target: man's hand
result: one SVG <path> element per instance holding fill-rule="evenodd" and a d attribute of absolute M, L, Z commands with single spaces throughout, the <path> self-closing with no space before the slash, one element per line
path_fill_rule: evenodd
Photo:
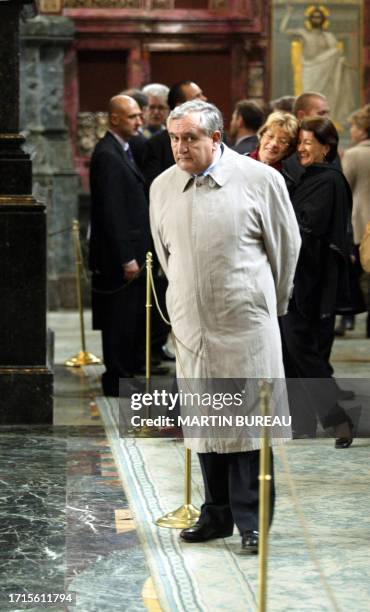
<path fill-rule="evenodd" d="M 130 262 L 122 265 L 123 269 L 123 273 L 124 279 L 125 281 L 129 281 L 133 280 L 139 276 L 140 270 L 136 260 L 134 260 Z"/>

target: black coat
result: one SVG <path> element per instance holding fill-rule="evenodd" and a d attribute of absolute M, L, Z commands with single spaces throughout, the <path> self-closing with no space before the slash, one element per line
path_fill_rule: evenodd
<path fill-rule="evenodd" d="M 300 164 L 296 151 L 291 155 L 282 161 L 283 167 L 296 184 L 298 184 L 304 173 L 306 168 Z M 341 163 L 338 153 L 334 160 L 330 164 L 330 166 L 335 168 L 338 170 L 342 170 Z"/>
<path fill-rule="evenodd" d="M 155 178 L 175 163 L 171 146 L 170 138 L 167 130 L 164 130 L 147 140 L 145 147 L 143 158 L 143 168 L 148 188 Z"/>
<path fill-rule="evenodd" d="M 141 265 L 145 262 L 146 253 L 151 247 L 148 204 L 144 178 L 138 168 L 133 166 L 124 152 L 120 144 L 111 133 L 107 133 L 98 143 L 92 156 L 90 170 L 91 206 L 91 230 L 89 260 L 89 266 L 92 271 L 112 280 L 112 284 L 123 283 L 123 274 L 122 265 L 134 259 Z"/>
<path fill-rule="evenodd" d="M 338 303 L 349 302 L 349 256 L 348 227 L 352 205 L 352 197 L 350 188 L 342 172 L 327 164 L 314 164 L 306 169 L 292 196 L 292 201 L 301 233 L 302 244 L 295 277 L 293 297 L 297 308 L 305 317 L 318 319 L 332 316 L 336 310 Z"/>

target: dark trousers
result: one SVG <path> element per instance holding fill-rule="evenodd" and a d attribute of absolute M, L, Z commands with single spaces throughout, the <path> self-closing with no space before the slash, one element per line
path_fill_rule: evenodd
<path fill-rule="evenodd" d="M 216 453 L 198 453 L 205 489 L 205 502 L 202 506 L 199 522 L 203 524 L 209 524 L 226 533 L 232 534 L 235 523 L 241 534 L 247 530 L 258 531 L 259 479 L 259 462 L 260 450 L 252 451 L 220 454 Z M 270 509 L 270 525 L 273 517 L 275 498 L 273 456 L 271 451 Z"/>
<path fill-rule="evenodd" d="M 335 336 L 335 315 L 333 315 L 324 319 L 320 320 L 319 324 L 318 335 L 318 345 L 319 351 L 321 355 L 327 364 L 328 372 L 330 376 L 333 374 L 333 369 L 330 363 L 330 357 Z"/>
<path fill-rule="evenodd" d="M 110 294 L 104 294 L 100 295 L 102 341 L 104 365 L 106 369 L 102 378 L 103 390 L 106 395 L 119 395 L 119 379 L 131 376 L 144 364 L 145 338 L 145 281 L 141 278 L 134 281 L 123 290 Z"/>
<path fill-rule="evenodd" d="M 338 388 L 332 376 L 328 362 L 327 353 L 333 321 L 328 322 L 325 327 L 321 321 L 304 318 L 296 308 L 280 319 L 283 345 L 283 355 L 289 398 L 290 410 L 292 417 L 292 426 L 294 433 L 315 435 L 318 416 L 324 428 L 333 427 L 349 420 L 346 414 L 338 404 Z M 321 340 L 321 330 L 326 330 L 326 339 Z"/>

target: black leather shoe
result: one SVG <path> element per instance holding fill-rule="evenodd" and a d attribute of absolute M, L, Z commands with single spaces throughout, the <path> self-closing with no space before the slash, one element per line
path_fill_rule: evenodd
<path fill-rule="evenodd" d="M 201 524 L 197 523 L 192 527 L 184 529 L 180 532 L 180 538 L 184 541 L 189 543 L 204 542 L 212 539 L 223 538 L 228 537 L 232 535 L 232 530 L 224 530 L 218 529 L 208 524 Z"/>
<path fill-rule="evenodd" d="M 349 448 L 351 445 L 353 441 L 353 438 L 337 438 L 335 441 L 335 448 Z"/>
<path fill-rule="evenodd" d="M 351 445 L 353 441 L 353 437 L 349 438 L 337 438 L 335 441 L 335 447 L 336 449 L 340 449 L 349 448 Z"/>
<path fill-rule="evenodd" d="M 338 449 L 342 449 L 349 448 L 351 445 L 353 441 L 354 426 L 350 418 L 348 416 L 348 421 L 349 431 L 350 435 L 347 437 L 340 437 L 335 440 L 335 448 Z"/>
<path fill-rule="evenodd" d="M 242 535 L 241 552 L 244 554 L 258 554 L 259 535 L 258 531 L 246 530 Z"/>

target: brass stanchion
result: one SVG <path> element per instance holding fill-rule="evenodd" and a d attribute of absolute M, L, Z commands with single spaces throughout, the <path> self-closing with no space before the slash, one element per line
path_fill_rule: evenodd
<path fill-rule="evenodd" d="M 271 482 L 270 463 L 270 456 L 269 435 L 266 427 L 263 428 L 262 446 L 260 452 L 259 491 L 259 566 L 258 589 L 258 608 L 259 612 L 265 612 L 267 603 L 267 573 L 268 551 L 268 536 L 270 505 L 270 486 Z M 264 419 L 269 413 L 269 406 L 270 390 L 267 382 L 263 380 L 260 395 L 261 414 Z"/>
<path fill-rule="evenodd" d="M 151 311 L 152 307 L 151 292 L 151 276 L 153 264 L 153 257 L 151 252 L 147 252 L 146 259 L 146 364 L 145 371 L 147 391 L 149 392 L 150 381 L 151 377 Z"/>
<path fill-rule="evenodd" d="M 151 372 L 151 312 L 152 307 L 151 282 L 151 275 L 153 263 L 153 255 L 149 250 L 146 255 L 146 332 L 146 355 L 145 368 L 146 392 L 150 394 Z M 157 430 L 156 429 L 145 424 L 146 425 L 135 428 L 135 437 L 152 437 Z M 150 418 L 150 407 L 146 406 L 145 417 L 146 419 Z"/>
<path fill-rule="evenodd" d="M 74 220 L 72 228 L 75 246 L 76 260 L 76 289 L 79 313 L 80 321 L 81 345 L 82 349 L 78 354 L 65 361 L 65 365 L 69 367 L 79 367 L 84 365 L 101 364 L 101 359 L 91 353 L 86 351 L 84 319 L 82 293 L 82 256 L 80 240 L 80 228 L 78 220 Z"/>
<path fill-rule="evenodd" d="M 161 527 L 180 529 L 190 527 L 196 523 L 200 515 L 200 511 L 191 503 L 191 451 L 186 448 L 185 451 L 185 504 L 173 511 L 156 520 L 156 524 Z"/>
<path fill-rule="evenodd" d="M 196 523 L 200 515 L 200 511 L 191 503 L 191 451 L 186 448 L 185 451 L 185 503 L 174 511 L 170 512 L 156 520 L 155 522 L 157 526 L 177 529 L 181 529 L 190 527 Z M 150 266 L 150 287 L 153 282 L 153 291 L 157 307 L 162 318 L 167 323 L 169 323 L 164 317 L 162 312 L 158 304 L 158 300 L 156 296 L 155 288 L 152 276 L 152 270 Z M 150 347 L 150 339 L 148 344 L 148 336 L 147 338 L 147 360 L 148 358 L 148 345 Z M 150 362 L 147 361 L 147 372 L 150 371 Z M 147 296 L 149 290 L 147 284 Z"/>

